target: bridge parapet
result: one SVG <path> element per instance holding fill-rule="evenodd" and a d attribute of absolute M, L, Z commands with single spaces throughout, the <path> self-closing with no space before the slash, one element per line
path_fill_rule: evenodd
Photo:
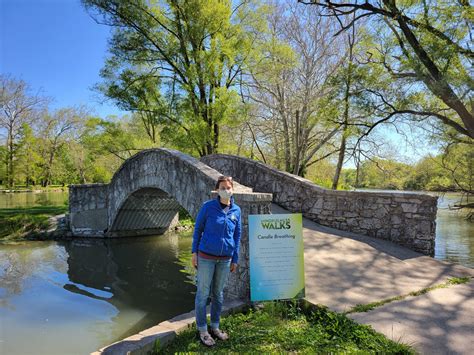
<path fill-rule="evenodd" d="M 237 181 L 247 186 L 252 186 L 255 192 L 273 192 L 273 202 L 293 212 L 301 212 L 305 217 L 322 225 L 392 241 L 396 243 L 427 255 L 434 255 L 435 225 L 438 198 L 422 194 L 391 192 L 334 191 L 319 186 L 304 178 L 278 170 L 265 164 L 245 158 L 226 154 L 216 154 L 203 157 L 201 161 L 224 174 L 231 175 Z"/>

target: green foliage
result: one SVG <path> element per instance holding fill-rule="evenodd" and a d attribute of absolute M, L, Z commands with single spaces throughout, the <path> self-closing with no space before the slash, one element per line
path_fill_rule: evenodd
<path fill-rule="evenodd" d="M 429 116 L 430 125 L 435 128 L 437 134 L 444 131 L 453 136 L 469 136 L 467 123 L 472 119 L 472 109 L 469 104 L 472 97 L 469 93 L 472 83 L 472 76 L 470 72 L 470 59 L 473 53 L 468 49 L 472 36 L 472 27 L 470 23 L 472 16 L 472 10 L 462 2 L 439 2 L 434 0 L 425 2 L 413 1 L 393 2 L 394 6 L 387 6 L 384 10 L 397 11 L 404 14 L 407 18 L 377 18 L 370 27 L 375 35 L 377 45 L 368 49 L 374 65 L 377 65 L 385 71 L 385 77 L 393 80 L 392 87 L 398 88 L 398 98 L 394 103 L 400 111 L 407 108 L 417 112 L 428 112 L 433 114 L 417 116 L 425 120 Z M 418 44 L 406 37 L 409 31 Z M 402 21 L 408 25 L 404 31 L 401 26 Z M 412 116 L 413 122 L 417 121 L 416 116 Z M 472 139 L 472 125 L 469 131 Z M 425 58 L 420 54 L 426 53 Z"/>
<path fill-rule="evenodd" d="M 376 158 L 371 160 L 367 160 L 360 164 L 358 185 L 356 182 L 356 169 L 347 169 L 343 170 L 343 182 L 346 186 L 362 188 L 412 190 L 445 191 L 462 191 L 468 193 L 472 193 L 474 184 L 474 149 L 471 145 L 459 144 L 450 146 L 444 153 L 434 156 L 429 155 L 419 161 L 415 165 L 410 165 L 392 160 Z"/>
<path fill-rule="evenodd" d="M 218 151 L 261 159 L 264 154 L 268 163 L 281 170 L 294 171 L 325 187 L 331 187 L 336 169 L 333 161 L 342 137 L 346 137 L 347 155 L 365 149 L 374 136 L 369 132 L 380 119 L 400 129 L 401 120 L 410 128 L 421 126 L 433 133 L 428 144 L 442 148 L 439 155 L 426 157 L 413 166 L 380 157 L 370 152 L 358 170 L 344 169 L 338 187 L 344 189 L 355 187 L 421 190 L 457 190 L 472 193 L 474 152 L 472 141 L 447 122 L 464 123 L 422 79 L 426 71 L 410 46 L 406 42 L 394 18 L 382 20 L 379 15 L 369 17 L 366 24 L 357 23 L 352 61 L 347 54 L 347 32 L 337 39 L 333 35 L 341 27 L 338 23 L 320 15 L 316 6 L 288 5 L 284 2 L 243 1 L 240 5 L 228 0 L 156 1 L 134 0 L 82 0 L 93 16 L 114 27 L 109 56 L 102 71 L 103 83 L 97 87 L 123 109 L 133 112 L 130 116 L 101 118 L 66 109 L 40 114 L 39 119 L 15 129 L 13 172 L 15 185 L 37 186 L 42 182 L 53 184 L 108 182 L 124 160 L 143 149 L 166 146 L 198 156 Z M 472 83 L 465 49 L 472 30 L 467 24 L 474 18 L 463 3 L 403 1 L 396 5 L 417 24 L 409 23 L 411 29 L 460 100 L 468 107 Z M 0 147 L 0 183 L 5 183 L 9 149 L 3 143 Z M 54 140 L 54 128 L 62 122 L 73 122 L 76 126 Z M 347 116 L 348 124 L 313 153 L 323 137 L 340 125 Z M 247 92 L 267 104 L 241 103 Z M 300 112 L 299 123 L 303 134 L 297 138 L 296 109 Z M 447 41 L 426 27 L 437 29 L 448 37 Z M 433 117 L 433 113 L 445 116 L 448 121 Z M 375 136 L 372 145 L 384 144 Z M 403 52 L 400 43 L 404 43 L 408 53 Z M 315 38 L 326 32 L 322 41 Z M 349 104 L 346 113 L 344 98 Z"/>
<path fill-rule="evenodd" d="M 84 7 L 115 28 L 114 35 L 110 43 L 111 54 L 101 74 L 106 81 L 97 88 L 124 109 L 136 111 L 152 125 L 163 130 L 162 137 L 187 152 L 203 155 L 217 151 L 220 141 L 219 128 L 232 120 L 241 101 L 234 89 L 240 74 L 254 52 L 252 42 L 261 25 L 258 6 L 252 1 L 247 1 L 237 6 L 231 1 L 207 0 L 167 1 L 83 0 Z"/>
<path fill-rule="evenodd" d="M 182 226 L 190 227 L 194 226 L 194 220 L 190 214 L 181 206 L 180 205 L 179 214 L 179 224 Z"/>
<path fill-rule="evenodd" d="M 460 144 L 451 145 L 446 148 L 444 153 L 441 158 L 440 166 L 452 182 L 456 189 L 468 193 L 473 193 L 474 189 L 474 145 L 470 144 L 458 143 Z"/>
<path fill-rule="evenodd" d="M 427 156 L 419 161 L 413 168 L 407 177 L 404 183 L 404 188 L 412 190 L 432 190 L 437 191 L 450 190 L 454 190 L 455 186 L 452 180 L 450 179 L 447 171 L 442 168 L 442 156 L 433 157 L 431 156 Z"/>
<path fill-rule="evenodd" d="M 411 168 L 408 164 L 400 163 L 395 161 L 383 159 L 375 158 L 376 159 L 364 161 L 360 166 L 359 179 L 359 183 L 358 187 L 367 188 L 396 189 L 400 190 L 404 188 L 404 181 Z M 355 186 L 355 181 L 347 181 L 353 186 Z M 346 176 L 347 179 L 350 176 Z"/>
<path fill-rule="evenodd" d="M 296 353 L 307 354 L 337 352 L 352 353 L 360 353 L 375 352 L 408 354 L 413 353 L 412 349 L 405 345 L 394 342 L 375 332 L 371 327 L 358 324 L 343 315 L 331 311 L 324 307 L 310 306 L 294 301 L 276 301 L 264 303 L 263 309 L 257 310 L 250 309 L 245 313 L 234 314 L 222 319 L 222 328 L 230 333 L 230 339 L 225 342 L 217 342 L 216 346 L 209 349 L 200 344 L 197 337 L 195 327 L 178 335 L 172 343 L 154 353 L 163 354 L 187 352 L 228 353 Z"/>
<path fill-rule="evenodd" d="M 333 176 L 334 176 L 335 168 L 334 164 L 327 160 L 322 160 L 316 165 L 311 166 L 308 170 L 306 177 L 308 179 L 319 185 L 327 188 L 331 188 Z"/>
<path fill-rule="evenodd" d="M 35 135 L 31 126 L 27 123 L 23 123 L 19 132 L 17 160 L 16 163 L 17 169 L 15 178 L 19 180 L 23 180 L 27 186 L 36 183 L 40 174 L 40 167 L 42 158 L 38 150 L 38 145 L 41 141 Z"/>

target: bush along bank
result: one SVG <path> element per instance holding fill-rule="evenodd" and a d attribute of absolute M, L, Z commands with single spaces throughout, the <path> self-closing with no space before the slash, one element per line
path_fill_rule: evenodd
<path fill-rule="evenodd" d="M 334 312 L 323 306 L 315 306 L 303 300 L 301 301 L 275 301 L 262 303 L 249 308 L 243 313 L 235 314 L 222 318 L 221 327 L 230 334 L 230 339 L 224 342 L 217 340 L 215 347 L 208 348 L 199 342 L 195 325 L 180 334 L 170 343 L 163 347 L 157 342 L 153 354 L 167 354 L 187 352 L 226 353 L 299 353 L 303 354 L 326 353 L 382 353 L 415 354 L 414 350 L 410 346 L 390 340 L 383 335 L 374 331 L 370 326 L 359 324 L 341 314 Z"/>

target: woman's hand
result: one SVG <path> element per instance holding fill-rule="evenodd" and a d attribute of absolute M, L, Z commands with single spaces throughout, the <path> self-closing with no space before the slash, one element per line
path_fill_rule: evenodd
<path fill-rule="evenodd" d="M 198 267 L 197 253 L 193 253 L 192 256 L 192 265 L 196 270 Z"/>
<path fill-rule="evenodd" d="M 230 272 L 232 272 L 236 271 L 237 267 L 237 264 L 235 263 L 231 263 L 230 270 Z"/>

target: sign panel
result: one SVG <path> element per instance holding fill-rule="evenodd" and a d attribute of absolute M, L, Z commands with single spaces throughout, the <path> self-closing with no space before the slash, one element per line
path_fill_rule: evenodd
<path fill-rule="evenodd" d="M 256 301 L 299 298 L 304 297 L 305 290 L 304 269 L 304 249 L 302 235 L 302 214 L 267 214 L 265 215 L 249 215 L 249 246 L 250 268 L 250 283 L 251 301 Z"/>

